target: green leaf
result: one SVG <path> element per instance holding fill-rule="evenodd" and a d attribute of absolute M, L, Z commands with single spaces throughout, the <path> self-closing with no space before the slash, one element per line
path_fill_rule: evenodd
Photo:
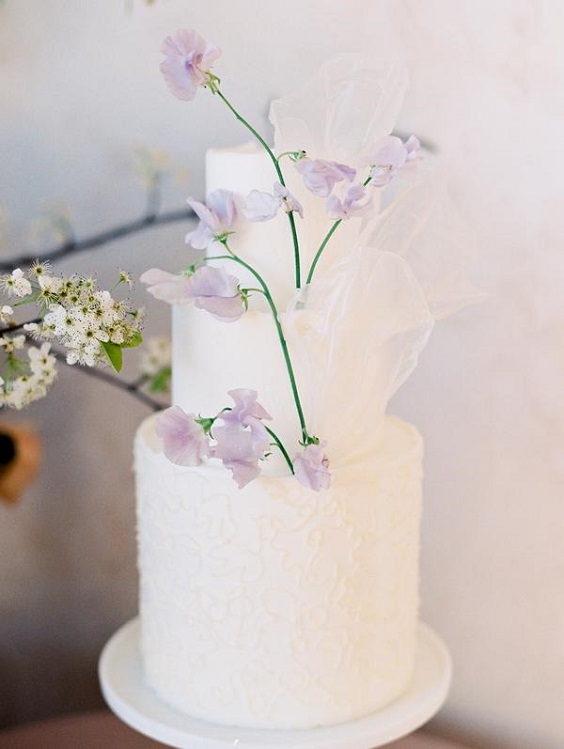
<path fill-rule="evenodd" d="M 123 364 L 123 359 L 122 348 L 118 345 L 108 341 L 109 342 L 100 342 L 107 356 L 109 361 L 113 368 L 116 372 L 120 372 L 122 368 Z"/>
<path fill-rule="evenodd" d="M 143 340 L 142 334 L 137 331 L 132 334 L 131 338 L 122 344 L 121 343 L 121 348 L 131 348 L 139 346 Z"/>
<path fill-rule="evenodd" d="M 151 381 L 149 387 L 149 391 L 157 393 L 160 392 L 168 392 L 170 388 L 171 371 L 171 367 L 165 367 L 159 371 Z"/>

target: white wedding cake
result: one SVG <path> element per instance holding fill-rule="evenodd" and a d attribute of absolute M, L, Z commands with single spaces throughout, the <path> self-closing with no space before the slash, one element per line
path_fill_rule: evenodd
<path fill-rule="evenodd" d="M 175 465 L 164 456 L 153 416 L 139 428 L 135 448 L 138 500 L 141 645 L 144 678 L 161 700 L 187 714 L 220 724 L 277 729 L 311 728 L 344 722 L 369 714 L 394 700 L 407 688 L 413 671 L 418 617 L 418 563 L 422 460 L 422 441 L 414 427 L 383 413 L 389 394 L 374 393 L 371 377 L 382 370 L 382 355 L 394 348 L 372 349 L 365 339 L 366 320 L 360 291 L 351 301 L 353 314 L 344 343 L 321 327 L 321 306 L 291 305 L 292 266 L 288 259 L 287 219 L 283 214 L 268 224 L 254 224 L 232 238 L 239 254 L 272 278 L 290 348 L 308 420 L 331 448 L 331 488 L 317 492 L 298 483 L 280 459 L 269 459 L 257 479 L 239 489 L 224 466 L 213 458 L 194 468 Z M 215 414 L 226 405 L 226 392 L 240 387 L 256 390 L 280 438 L 298 446 L 299 428 L 279 344 L 269 312 L 251 299 L 250 310 L 235 322 L 223 323 L 193 306 L 175 307 L 173 319 L 173 403 L 196 414 Z M 244 196 L 251 189 L 273 188 L 266 157 L 244 150 L 212 153 L 207 160 L 208 192 L 220 185 Z M 388 252 L 366 261 L 387 269 L 386 278 L 396 278 L 400 261 Z M 327 218 L 308 229 L 319 238 L 326 231 Z M 314 377 L 304 351 L 320 365 Z M 410 325 L 401 323 L 394 347 Z"/>

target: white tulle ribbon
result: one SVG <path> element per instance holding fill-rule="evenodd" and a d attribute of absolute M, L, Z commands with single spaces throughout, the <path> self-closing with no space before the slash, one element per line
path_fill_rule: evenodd
<path fill-rule="evenodd" d="M 339 161 L 354 167 L 362 164 L 367 152 L 382 138 L 391 132 L 396 123 L 403 100 L 408 80 L 406 68 L 398 62 L 377 67 L 371 59 L 353 53 L 340 55 L 326 62 L 317 73 L 297 91 L 271 103 L 270 119 L 275 129 L 275 151 L 279 153 L 300 149 L 305 150 L 310 157 Z"/>
<path fill-rule="evenodd" d="M 339 464 L 346 464 L 370 453 L 375 435 L 382 423 L 389 400 L 414 369 L 431 332 L 434 322 L 422 291 L 408 264 L 399 256 L 367 246 L 357 246 L 343 259 L 316 280 L 307 291 L 306 307 L 289 313 L 285 317 L 287 336 L 294 360 L 302 398 L 310 430 L 326 439 L 331 452 Z"/>
<path fill-rule="evenodd" d="M 342 222 L 332 238 L 316 270 L 313 282 L 293 299 L 283 319 L 310 432 L 327 441 L 333 463 L 347 465 L 369 458 L 391 397 L 414 370 L 436 320 L 480 298 L 466 281 L 462 266 L 472 239 L 449 198 L 444 178 L 428 167 L 419 182 L 404 184 L 382 211 Z M 406 71 L 398 64 L 379 69 L 357 55 L 344 55 L 330 61 L 297 92 L 272 103 L 270 117 L 275 129 L 275 152 L 303 150 L 313 157 L 337 160 L 358 168 L 374 144 L 391 132 L 399 113 L 407 81 Z M 290 177 L 291 188 L 304 202 L 305 226 L 313 213 L 316 232 L 324 224 L 321 206 Z M 305 267 L 322 239 L 306 226 L 301 234 Z M 332 221 L 325 219 L 328 231 Z"/>

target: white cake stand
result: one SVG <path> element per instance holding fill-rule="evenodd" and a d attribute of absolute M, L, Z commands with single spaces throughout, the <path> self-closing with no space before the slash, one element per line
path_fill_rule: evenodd
<path fill-rule="evenodd" d="M 114 713 L 128 725 L 147 736 L 177 749 L 372 749 L 389 743 L 416 730 L 437 712 L 446 699 L 451 679 L 451 660 L 446 647 L 433 631 L 425 625 L 419 626 L 415 670 L 407 691 L 393 703 L 375 713 L 351 722 L 328 727 L 305 730 L 259 730 L 218 725 L 184 715 L 162 703 L 143 680 L 139 646 L 139 619 L 133 619 L 117 631 L 104 647 L 99 664 L 99 674 L 104 698 Z"/>

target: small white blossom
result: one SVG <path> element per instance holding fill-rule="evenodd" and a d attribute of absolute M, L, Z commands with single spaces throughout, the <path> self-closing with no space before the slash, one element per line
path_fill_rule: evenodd
<path fill-rule="evenodd" d="M 32 287 L 30 282 L 26 277 L 23 271 L 19 268 L 16 268 L 10 275 L 3 276 L 1 279 L 1 283 L 6 292 L 18 297 L 23 297 L 32 293 Z"/>
<path fill-rule="evenodd" d="M 71 365 L 78 364 L 93 367 L 97 365 L 102 359 L 102 353 L 100 345 L 98 341 L 93 340 L 91 341 L 84 341 L 78 344 L 77 346 L 70 348 L 66 358 L 67 364 Z"/>
<path fill-rule="evenodd" d="M 46 314 L 43 321 L 45 326 L 52 331 L 55 336 L 61 337 L 67 334 L 70 329 L 74 328 L 74 319 L 66 313 L 67 311 L 61 304 L 51 305 L 50 312 Z"/>
<path fill-rule="evenodd" d="M 39 285 L 42 290 L 51 294 L 59 294 L 63 287 L 64 283 L 63 279 L 56 277 L 52 276 L 40 275 L 38 278 Z"/>
<path fill-rule="evenodd" d="M 36 260 L 33 264 L 31 268 L 31 273 L 39 279 L 39 277 L 48 275 L 51 270 L 51 265 L 49 261 L 42 261 Z"/>
<path fill-rule="evenodd" d="M 91 367 L 108 363 L 109 350 L 106 344 L 117 346 L 136 345 L 141 341 L 140 328 L 142 317 L 140 310 L 132 309 L 127 302 L 114 299 L 109 291 L 99 290 L 95 279 L 76 276 L 58 277 L 51 275 L 47 264 L 36 262 L 27 277 L 20 268 L 0 279 L 0 285 L 11 294 L 17 296 L 34 295 L 32 300 L 41 305 L 44 318 L 39 322 L 29 322 L 22 325 L 25 335 L 9 335 L 9 329 L 0 334 L 0 351 L 5 361 L 0 380 L 0 405 L 20 409 L 37 399 L 44 397 L 56 378 L 56 358 L 51 352 L 49 340 L 54 340 L 67 349 L 67 362 Z M 0 322 L 12 324 L 13 309 L 6 305 L 0 309 Z M 43 341 L 40 346 L 25 346 L 30 338 Z M 120 282 L 127 282 L 127 274 L 121 273 Z M 116 357 L 112 356 L 111 361 L 115 365 Z"/>
<path fill-rule="evenodd" d="M 119 326 L 112 327 L 108 329 L 106 341 L 107 340 L 120 345 L 124 344 L 126 340 L 124 326 Z"/>
<path fill-rule="evenodd" d="M 55 357 L 49 353 L 49 343 L 44 343 L 40 348 L 30 347 L 27 352 L 28 359 L 18 358 L 18 371 L 25 371 L 17 377 L 6 376 L 0 379 L 0 406 L 2 405 L 19 410 L 25 407 L 34 401 L 44 397 L 53 383 L 57 374 Z M 12 353 L 11 357 L 12 363 L 15 357 Z"/>
<path fill-rule="evenodd" d="M 30 347 L 28 354 L 30 362 L 30 369 L 36 374 L 40 374 L 45 377 L 50 375 L 54 370 L 56 363 L 56 359 L 50 352 L 50 343 L 43 343 L 40 348 L 34 347 Z"/>
<path fill-rule="evenodd" d="M 0 336 L 0 347 L 2 347 L 7 354 L 10 354 L 17 350 L 23 349 L 25 342 L 25 335 L 21 335 L 17 336 Z"/>
<path fill-rule="evenodd" d="M 165 337 L 153 337 L 146 340 L 142 357 L 140 363 L 140 370 L 143 375 L 153 377 L 166 367 L 170 366 L 171 360 L 171 344 L 169 339 Z"/>
<path fill-rule="evenodd" d="M 0 308 L 0 324 L 9 325 L 13 323 L 13 316 L 14 312 L 12 307 L 8 305 L 5 305 Z"/>
<path fill-rule="evenodd" d="M 133 280 L 130 274 L 126 271 L 120 268 L 119 283 L 123 283 L 130 288 L 133 288 L 134 285 Z"/>

